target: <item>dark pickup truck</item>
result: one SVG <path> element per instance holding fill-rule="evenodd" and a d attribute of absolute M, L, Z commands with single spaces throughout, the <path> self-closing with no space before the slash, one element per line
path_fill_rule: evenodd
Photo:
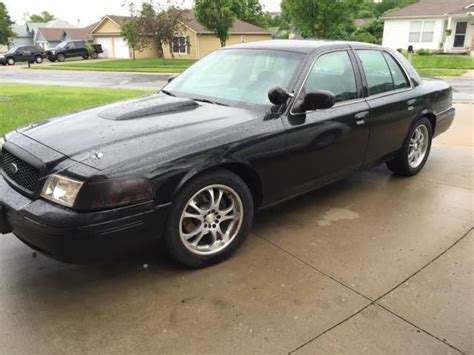
<path fill-rule="evenodd" d="M 91 44 L 92 50 L 91 52 L 87 47 L 85 41 L 62 41 L 56 48 L 47 50 L 46 55 L 49 61 L 54 62 L 64 62 L 68 58 L 77 57 L 81 57 L 84 59 L 97 59 L 99 54 L 104 52 L 100 44 Z"/>

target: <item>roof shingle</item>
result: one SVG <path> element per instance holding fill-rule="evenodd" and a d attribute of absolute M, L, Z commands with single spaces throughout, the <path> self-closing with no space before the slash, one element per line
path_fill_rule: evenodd
<path fill-rule="evenodd" d="M 473 3 L 473 0 L 421 0 L 417 2 L 385 16 L 386 18 L 399 17 L 407 17 L 430 16 L 441 16 L 449 14 L 462 14 L 464 13 L 473 12 L 472 8 L 468 9 L 467 6 Z"/>

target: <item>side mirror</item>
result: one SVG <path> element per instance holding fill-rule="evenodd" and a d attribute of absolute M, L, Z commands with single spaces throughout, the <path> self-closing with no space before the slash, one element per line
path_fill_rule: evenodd
<path fill-rule="evenodd" d="M 280 86 L 276 86 L 269 90 L 268 95 L 269 101 L 275 105 L 281 105 L 285 103 L 292 95 L 284 88 Z"/>
<path fill-rule="evenodd" d="M 327 109 L 332 107 L 335 105 L 336 101 L 334 94 L 332 92 L 324 90 L 320 90 L 312 92 L 306 94 L 303 100 L 297 107 L 297 112 L 301 112 L 310 111 L 321 109 Z"/>
<path fill-rule="evenodd" d="M 169 83 L 173 81 L 176 77 L 177 76 L 171 76 L 169 77 L 167 82 Z"/>

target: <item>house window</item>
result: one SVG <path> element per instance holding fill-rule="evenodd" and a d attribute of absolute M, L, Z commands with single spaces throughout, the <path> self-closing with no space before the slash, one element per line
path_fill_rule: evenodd
<path fill-rule="evenodd" d="M 454 45 L 452 45 L 456 48 L 460 48 L 464 47 L 465 40 L 467 27 L 467 22 L 457 22 L 454 40 Z"/>
<path fill-rule="evenodd" d="M 425 43 L 429 43 L 433 42 L 434 36 L 434 31 L 435 21 L 412 21 L 410 27 L 409 42 L 412 43 L 422 42 Z"/>
<path fill-rule="evenodd" d="M 180 37 L 174 37 L 173 40 L 172 49 L 173 53 L 183 54 L 187 54 L 188 52 L 188 43 L 187 38 L 183 36 L 178 36 Z"/>

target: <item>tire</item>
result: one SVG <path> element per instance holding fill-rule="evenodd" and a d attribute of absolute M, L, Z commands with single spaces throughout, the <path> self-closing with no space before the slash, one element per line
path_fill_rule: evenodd
<path fill-rule="evenodd" d="M 89 59 L 89 56 L 87 55 L 85 55 L 81 57 L 85 60 Z"/>
<path fill-rule="evenodd" d="M 41 64 L 43 61 L 43 57 L 41 55 L 37 55 L 35 58 L 35 62 L 38 64 Z"/>
<path fill-rule="evenodd" d="M 58 62 L 64 62 L 65 60 L 65 55 L 61 53 L 56 56 Z"/>
<path fill-rule="evenodd" d="M 433 130 L 431 123 L 425 116 L 414 123 L 406 138 L 401 150 L 398 152 L 396 157 L 387 162 L 387 166 L 394 174 L 402 176 L 413 176 L 419 173 L 423 168 L 429 156 L 432 142 Z"/>
<path fill-rule="evenodd" d="M 178 193 L 172 204 L 164 239 L 165 248 L 173 259 L 186 266 L 194 268 L 200 268 L 215 264 L 228 258 L 236 251 L 248 235 L 253 221 L 254 211 L 254 201 L 249 188 L 241 178 L 227 170 L 219 169 L 193 179 L 184 186 Z M 214 199 L 211 198 L 210 189 L 214 194 Z"/>
<path fill-rule="evenodd" d="M 90 56 L 92 60 L 93 59 L 98 59 L 99 57 L 97 53 L 95 52 Z"/>
<path fill-rule="evenodd" d="M 13 66 L 11 65 L 15 65 L 15 59 L 12 57 L 8 58 L 7 59 L 7 64 Z"/>
<path fill-rule="evenodd" d="M 56 62 L 56 59 L 52 58 L 48 58 L 49 61 L 53 63 Z"/>

